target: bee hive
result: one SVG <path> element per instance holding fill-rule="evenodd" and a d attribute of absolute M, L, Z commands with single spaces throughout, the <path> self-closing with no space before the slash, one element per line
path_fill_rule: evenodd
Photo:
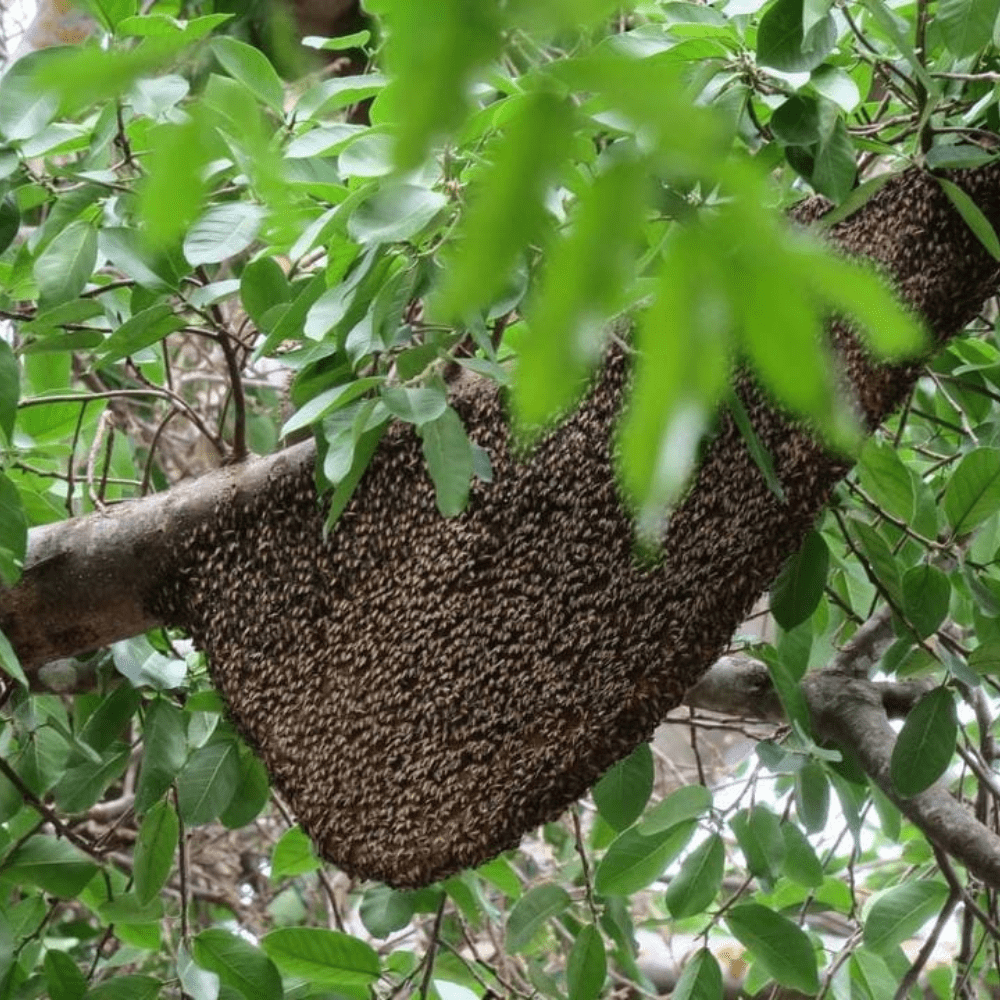
<path fill-rule="evenodd" d="M 310 475 L 278 476 L 265 493 L 223 507 L 180 545 L 171 585 L 157 598 L 169 620 L 186 626 L 209 655 L 212 673 L 239 729 L 258 752 L 322 855 L 351 873 L 402 886 L 423 885 L 514 846 L 525 831 L 556 816 L 652 730 L 719 654 L 751 605 L 799 544 L 846 467 L 776 412 L 745 378 L 739 392 L 787 493 L 784 505 L 768 489 L 731 421 L 725 417 L 688 494 L 672 517 L 657 566 L 635 561 L 631 519 L 620 504 L 611 464 L 611 440 L 627 377 L 627 358 L 613 350 L 582 405 L 522 461 L 512 454 L 501 399 L 489 386 L 455 401 L 473 439 L 490 453 L 494 482 L 474 483 L 467 512 L 449 521 L 440 517 L 413 428 L 390 428 L 335 532 L 326 541 Z M 888 269 L 940 339 L 958 330 L 975 312 L 995 280 L 995 265 L 951 208 L 934 180 L 912 170 L 884 186 L 862 211 L 832 231 L 848 253 L 871 255 Z M 916 368 L 874 366 L 844 326 L 832 333 L 869 424 L 875 424 L 907 392 Z M 798 212 L 804 222 L 823 212 L 813 201 Z"/>

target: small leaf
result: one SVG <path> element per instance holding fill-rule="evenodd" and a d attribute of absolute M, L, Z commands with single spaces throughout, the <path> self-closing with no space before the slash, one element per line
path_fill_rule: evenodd
<path fill-rule="evenodd" d="M 506 930 L 506 938 L 507 950 L 514 954 L 525 950 L 548 921 L 562 912 L 570 905 L 570 897 L 562 887 L 551 883 L 546 883 L 535 887 L 528 892 L 514 905 L 507 919 Z"/>
<path fill-rule="evenodd" d="M 777 816 L 764 805 L 756 805 L 752 809 L 739 811 L 732 819 L 730 825 L 746 859 L 748 871 L 753 875 L 773 881 L 781 872 L 786 852 L 785 843 Z"/>
<path fill-rule="evenodd" d="M 131 755 L 130 749 L 119 742 L 117 751 L 106 753 L 97 763 L 88 761 L 68 769 L 54 788 L 53 793 L 60 808 L 69 813 L 83 813 L 98 802 L 107 788 L 123 774 L 128 765 Z"/>
<path fill-rule="evenodd" d="M 287 830 L 277 842 L 272 853 L 271 872 L 271 879 L 279 879 L 286 876 L 298 875 L 317 870 L 322 864 L 316 856 L 311 840 L 300 827 L 296 825 Z"/>
<path fill-rule="evenodd" d="M 367 986 L 382 974 L 378 954 L 366 943 L 346 934 L 319 928 L 290 927 L 274 930 L 262 939 L 262 947 L 282 972 L 290 976 L 300 977 L 319 986 L 337 987 Z"/>
<path fill-rule="evenodd" d="M 763 970 L 781 985 L 812 995 L 818 992 L 819 986 L 816 956 L 811 942 L 806 933 L 785 917 L 762 905 L 751 903 L 732 907 L 725 920 L 734 935 L 751 953 Z"/>
<path fill-rule="evenodd" d="M 31 884 L 58 898 L 74 898 L 98 871 L 97 866 L 67 841 L 36 834 L 20 846 L 5 861 L 5 874 L 17 884 Z"/>
<path fill-rule="evenodd" d="M 217 36 L 211 40 L 212 51 L 220 63 L 233 78 L 238 80 L 257 97 L 280 115 L 283 115 L 283 109 L 285 89 L 280 78 L 271 63 L 261 50 L 229 36 Z"/>
<path fill-rule="evenodd" d="M 453 408 L 449 407 L 438 418 L 422 425 L 419 430 L 423 445 L 423 453 L 434 486 L 438 509 L 444 517 L 455 517 L 463 511 L 467 502 L 473 469 L 471 446 L 462 421 Z"/>
<path fill-rule="evenodd" d="M 219 816 L 233 798 L 239 779 L 238 745 L 232 740 L 211 743 L 194 751 L 177 778 L 178 803 L 181 818 L 187 826 L 196 826 L 210 822 Z"/>
<path fill-rule="evenodd" d="M 254 242 L 263 220 L 264 211 L 260 206 L 244 201 L 236 201 L 213 206 L 193 224 L 184 239 L 183 246 L 184 256 L 192 266 L 221 262 L 244 251 Z"/>
<path fill-rule="evenodd" d="M 703 948 L 688 960 L 671 996 L 671 1000 L 724 1000 L 722 973 L 717 960 L 708 948 Z"/>
<path fill-rule="evenodd" d="M 887 954 L 919 931 L 927 921 L 939 914 L 943 903 L 948 894 L 947 886 L 941 882 L 928 880 L 914 880 L 878 893 L 870 903 L 864 921 L 864 942 L 867 947 L 878 954 Z"/>
<path fill-rule="evenodd" d="M 220 822 L 229 829 L 238 829 L 247 825 L 260 814 L 269 801 L 270 785 L 266 768 L 256 755 L 244 746 L 240 748 L 239 759 L 239 777 L 236 790 L 230 803 L 222 812 L 219 817 Z"/>
<path fill-rule="evenodd" d="M 721 886 L 724 871 L 725 855 L 722 840 L 717 834 L 713 835 L 693 851 L 684 861 L 679 872 L 671 881 L 667 889 L 665 900 L 671 915 L 678 919 L 703 912 L 715 898 Z"/>
<path fill-rule="evenodd" d="M 415 912 L 411 894 L 393 889 L 383 884 L 374 884 L 365 890 L 359 909 L 359 914 L 366 930 L 376 938 L 386 938 L 407 926 L 413 918 Z"/>
<path fill-rule="evenodd" d="M 949 479 L 944 496 L 944 511 L 955 535 L 966 534 L 1000 510 L 1000 450 L 991 448 L 979 448 L 964 456 Z"/>
<path fill-rule="evenodd" d="M 384 184 L 357 207 L 347 222 L 347 232 L 358 244 L 367 244 L 409 241 L 419 234 L 447 204 L 447 199 L 444 195 L 420 186 L 400 182 Z"/>
<path fill-rule="evenodd" d="M 50 1000 L 82 1000 L 87 990 L 87 981 L 74 960 L 64 952 L 56 950 L 50 950 L 45 953 L 44 964 L 44 974 Z"/>
<path fill-rule="evenodd" d="M 442 387 L 435 386 L 410 387 L 392 387 L 384 389 L 381 394 L 381 398 L 388 410 L 396 417 L 417 426 L 421 426 L 440 417 L 447 408 L 447 397 Z"/>
<path fill-rule="evenodd" d="M 829 550 L 825 541 L 818 532 L 810 531 L 806 536 L 798 553 L 789 558 L 771 589 L 770 611 L 783 629 L 790 630 L 808 619 L 819 604 L 826 582 L 829 564 Z"/>
<path fill-rule="evenodd" d="M 713 798 L 711 792 L 703 785 L 688 785 L 678 788 L 643 817 L 637 828 L 642 835 L 651 836 L 669 829 L 683 822 L 700 818 L 712 807 Z"/>
<path fill-rule="evenodd" d="M 28 682 L 15 651 L 6 636 L 0 630 L 0 669 L 27 688 Z"/>
<path fill-rule="evenodd" d="M 97 255 L 97 235 L 93 227 L 84 221 L 77 219 L 69 224 L 41 253 L 34 264 L 34 275 L 38 285 L 40 298 L 49 306 L 63 302 L 78 296 L 95 270 Z"/>
<path fill-rule="evenodd" d="M 808 888 L 819 888 L 823 883 L 824 877 L 822 865 L 808 840 L 797 826 L 792 823 L 786 822 L 781 824 L 781 831 L 786 848 L 783 869 L 784 874 L 796 882 Z"/>
<path fill-rule="evenodd" d="M 628 829 L 613 841 L 598 865 L 595 874 L 595 889 L 602 895 L 629 895 L 649 885 L 661 876 L 666 868 L 683 850 L 694 831 L 696 823 L 688 821 L 671 827 L 661 833 L 645 836 L 634 828 Z"/>
<path fill-rule="evenodd" d="M 158 698 L 151 703 L 146 711 L 143 734 L 144 750 L 136 794 L 135 809 L 141 816 L 165 793 L 184 764 L 187 756 L 187 743 L 182 712 L 173 704 L 164 698 Z"/>
<path fill-rule="evenodd" d="M 908 624 L 912 625 L 920 639 L 925 639 L 934 633 L 947 617 L 950 602 L 951 586 L 947 576 L 934 566 L 924 564 L 910 568 L 904 575 L 902 580 L 903 610 Z"/>
<path fill-rule="evenodd" d="M 577 935 L 567 961 L 567 980 L 569 1000 L 596 1000 L 601 995 L 606 975 L 606 957 L 604 943 L 599 929 L 592 924 L 582 927 Z"/>
<path fill-rule="evenodd" d="M 869 439 L 862 452 L 858 467 L 858 474 L 861 487 L 877 504 L 894 516 L 909 523 L 914 516 L 915 500 L 913 484 L 909 471 L 900 458 L 896 449 L 887 443 Z"/>
<path fill-rule="evenodd" d="M 958 728 L 953 695 L 948 688 L 940 687 L 925 694 L 911 710 L 896 741 L 890 764 L 890 773 L 894 787 L 902 796 L 916 795 L 934 783 L 947 769 L 955 750 Z"/>
<path fill-rule="evenodd" d="M 281 1000 L 283 993 L 281 979 L 274 964 L 267 955 L 244 939 L 221 929 L 209 929 L 199 933 L 194 942 L 193 957 L 200 967 L 218 975 L 222 984 L 236 991 L 248 1000 Z"/>
<path fill-rule="evenodd" d="M 102 361 L 107 364 L 122 359 L 158 342 L 171 333 L 184 327 L 185 323 L 181 317 L 175 315 L 169 304 L 161 303 L 144 310 L 130 318 L 115 330 L 105 341 L 100 352 Z"/>
<path fill-rule="evenodd" d="M 160 801 L 146 815 L 139 830 L 134 853 L 134 866 L 133 873 L 136 898 L 141 905 L 146 905 L 158 897 L 169 876 L 173 863 L 174 854 L 178 847 L 179 821 L 170 802 Z"/>
<path fill-rule="evenodd" d="M 648 743 L 641 743 L 628 757 L 614 765 L 592 789 L 592 796 L 600 814 L 615 830 L 621 832 L 633 823 L 640 816 L 648 801 L 653 787 L 654 771 L 652 753 Z"/>
<path fill-rule="evenodd" d="M 828 817 L 830 789 L 829 782 L 821 764 L 815 761 L 810 761 L 796 774 L 796 807 L 799 818 L 808 831 L 814 833 L 824 828 Z"/>

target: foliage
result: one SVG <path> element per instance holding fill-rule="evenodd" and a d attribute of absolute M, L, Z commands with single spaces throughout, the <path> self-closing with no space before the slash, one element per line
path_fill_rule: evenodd
<path fill-rule="evenodd" d="M 0 579 L 16 582 L 29 527 L 101 508 L 310 429 L 320 445 L 318 477 L 338 517 L 390 417 L 416 425 L 443 516 L 462 511 L 473 475 L 488 480 L 490 467 L 448 403 L 446 381 L 455 365 L 510 387 L 513 410 L 527 441 L 577 399 L 610 334 L 634 321 L 640 357 L 620 445 L 622 486 L 647 520 L 679 494 L 720 404 L 735 364 L 750 366 L 775 397 L 843 448 L 860 448 L 821 344 L 824 315 L 846 311 L 884 357 L 916 349 L 920 333 L 874 276 L 787 227 L 777 211 L 812 189 L 849 211 L 886 175 L 918 160 L 935 167 L 983 163 L 982 131 L 997 128 L 995 3 L 945 0 L 932 21 L 924 4 L 647 0 L 625 14 L 602 0 L 491 3 L 371 1 L 384 35 L 371 49 L 376 70 L 360 77 L 316 73 L 286 85 L 263 53 L 224 33 L 227 14 L 118 0 L 93 6 L 102 28 L 92 47 L 22 59 L 0 82 L 0 306 L 11 327 L 0 341 Z M 305 835 L 269 796 L 266 773 L 227 722 L 200 655 L 162 633 L 120 644 L 94 657 L 95 691 L 68 696 L 26 693 L 14 652 L 0 635 L 0 661 L 11 676 L 0 742 L 0 997 L 361 997 L 415 990 L 447 1000 L 496 994 L 591 998 L 624 984 L 653 990 L 636 943 L 669 928 L 686 963 L 675 997 L 720 998 L 719 941 L 746 949 L 748 993 L 772 983 L 811 994 L 887 997 L 910 965 L 900 946 L 955 905 L 955 875 L 845 755 L 814 744 L 798 683 L 879 608 L 891 609 L 896 638 L 879 665 L 890 678 L 928 678 L 929 688 L 903 724 L 891 772 L 898 793 L 912 796 L 943 775 L 963 798 L 990 802 L 994 681 L 1000 650 L 1000 439 L 1000 346 L 985 319 L 931 363 L 902 414 L 860 450 L 859 464 L 772 593 L 778 638 L 758 645 L 793 724 L 770 733 L 733 782 L 671 790 L 664 762 L 646 746 L 612 769 L 583 806 L 524 848 L 419 893 L 350 883 L 318 862 Z M 966 907 L 957 964 L 927 975 L 937 995 L 997 985 L 989 925 Z M 195 845 L 222 831 L 249 860 L 228 895 L 201 876 Z M 997 236 L 959 188 L 947 191 L 987 247 Z M 345 110 L 371 98 L 371 126 L 345 120 Z M 981 910 L 994 913 L 994 893 L 970 886 Z M 294 412 L 281 412 L 288 376 Z"/>

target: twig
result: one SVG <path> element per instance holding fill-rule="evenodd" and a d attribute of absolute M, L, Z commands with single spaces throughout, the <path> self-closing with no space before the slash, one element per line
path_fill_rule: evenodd
<path fill-rule="evenodd" d="M 419 990 L 420 1000 L 426 1000 L 431 981 L 442 920 L 447 898 L 443 892 L 436 914 L 427 950 L 424 957 L 425 967 Z"/>
<path fill-rule="evenodd" d="M 188 913 L 189 899 L 187 875 L 187 850 L 185 825 L 180 813 L 178 792 L 175 785 L 172 789 L 175 809 L 178 817 L 178 864 L 180 893 L 181 940 L 186 947 L 189 942 L 189 936 Z"/>
<path fill-rule="evenodd" d="M 936 947 L 942 931 L 957 903 L 960 895 L 953 887 L 948 896 L 931 932 L 928 936 L 916 958 L 902 979 L 893 1000 L 906 1000 L 910 990 L 917 982 L 919 976 Z"/>
<path fill-rule="evenodd" d="M 594 899 L 589 863 L 583 841 L 578 808 L 574 807 L 570 810 L 573 823 L 575 838 L 575 846 L 581 861 L 584 881 L 586 900 L 594 925 L 598 927 L 599 919 Z"/>

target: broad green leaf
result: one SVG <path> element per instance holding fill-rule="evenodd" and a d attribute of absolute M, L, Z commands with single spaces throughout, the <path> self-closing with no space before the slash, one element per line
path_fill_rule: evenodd
<path fill-rule="evenodd" d="M 27 523 L 20 493 L 12 481 L 4 474 L 0 472 L 0 581 L 9 586 L 13 586 L 20 577 L 27 548 Z M 3 663 L 13 675 L 19 679 L 18 673 L 20 669 L 12 649 L 11 655 L 3 657 Z"/>
<path fill-rule="evenodd" d="M 220 992 L 220 977 L 215 973 L 201 968 L 194 961 L 187 947 L 183 943 L 178 947 L 177 956 L 177 968 L 178 978 L 184 991 L 190 996 L 191 1000 L 218 1000 Z"/>
<path fill-rule="evenodd" d="M 804 931 L 785 917 L 760 904 L 750 903 L 733 907 L 726 916 L 726 922 L 734 936 L 747 948 L 764 971 L 781 985 L 812 995 L 820 990 L 816 957 L 811 941 Z"/>
<path fill-rule="evenodd" d="M 366 943 L 346 934 L 319 928 L 296 927 L 275 930 L 262 939 L 262 948 L 285 975 L 297 976 L 317 985 L 331 987 L 367 986 L 380 975 L 381 967 L 377 953 Z"/>
<path fill-rule="evenodd" d="M 696 824 L 689 821 L 671 827 L 660 833 L 646 837 L 636 829 L 628 829 L 614 840 L 599 863 L 595 873 L 595 890 L 603 895 L 616 895 L 627 896 L 649 885 L 661 876 L 666 868 L 682 851 L 693 834 Z"/>
<path fill-rule="evenodd" d="M 753 424 L 739 395 L 734 391 L 730 391 L 727 395 L 725 403 L 737 427 L 750 455 L 772 493 L 782 503 L 786 503 L 786 493 L 774 469 L 773 458 L 755 431 Z"/>
<path fill-rule="evenodd" d="M 808 832 L 815 833 L 825 827 L 829 811 L 830 786 L 822 765 L 815 761 L 809 761 L 796 775 L 796 807 L 799 818 Z"/>
<path fill-rule="evenodd" d="M 947 617 L 951 594 L 951 586 L 947 576 L 935 567 L 927 563 L 910 568 L 904 575 L 902 581 L 903 609 L 907 622 L 915 628 L 918 638 L 925 639 L 934 633 Z"/>
<path fill-rule="evenodd" d="M 263 220 L 264 211 L 260 206 L 244 201 L 238 201 L 216 205 L 210 208 L 191 226 L 183 241 L 184 256 L 192 266 L 219 263 L 244 251 L 254 242 Z"/>
<path fill-rule="evenodd" d="M 682 973 L 671 996 L 671 1000 L 723 1000 L 723 978 L 718 962 L 709 949 L 703 948 L 686 962 Z"/>
<path fill-rule="evenodd" d="M 27 688 L 28 682 L 16 653 L 6 636 L 0 630 L 0 668 L 8 675 Z"/>
<path fill-rule="evenodd" d="M 746 859 L 748 871 L 755 876 L 773 881 L 781 872 L 785 860 L 786 848 L 778 817 L 764 805 L 756 805 L 750 809 L 740 810 L 729 822 Z"/>
<path fill-rule="evenodd" d="M 298 875 L 313 871 L 321 866 L 320 860 L 316 857 L 312 842 L 301 828 L 296 825 L 287 830 L 277 842 L 272 853 L 271 870 L 271 879 L 278 879 L 288 876 Z"/>
<path fill-rule="evenodd" d="M 509 914 L 506 925 L 506 940 L 507 950 L 513 954 L 526 950 L 547 922 L 561 913 L 570 905 L 571 901 L 565 889 L 558 885 L 550 883 L 546 883 L 537 886 L 529 891 L 514 905 Z"/>
<path fill-rule="evenodd" d="M 771 612 L 783 629 L 790 630 L 808 619 L 819 604 L 826 581 L 829 564 L 829 548 L 819 532 L 811 531 L 806 535 L 800 550 L 786 562 L 778 578 L 772 586 L 770 602 Z"/>
<path fill-rule="evenodd" d="M 90 989 L 85 995 L 85 1000 L 152 1000 L 159 995 L 161 990 L 165 984 L 154 978 L 142 975 L 116 975 L 104 982 Z"/>
<path fill-rule="evenodd" d="M 20 213 L 15 203 L 8 198 L 0 200 L 0 253 L 4 252 L 13 242 L 19 232 L 21 221 Z"/>
<path fill-rule="evenodd" d="M 116 741 L 127 737 L 126 729 L 140 704 L 141 698 L 138 691 L 129 683 L 120 683 L 105 697 L 87 719 L 80 731 L 79 738 L 100 754 L 108 748 Z"/>
<path fill-rule="evenodd" d="M 972 650 L 968 660 L 969 666 L 979 674 L 1000 674 L 1000 641 L 993 640 L 984 643 Z"/>
<path fill-rule="evenodd" d="M 111 784 L 121 777 L 128 765 L 131 755 L 130 749 L 125 744 L 118 744 L 119 749 L 108 751 L 98 763 L 88 761 L 68 769 L 52 791 L 61 809 L 68 813 L 82 813 L 97 803 Z"/>
<path fill-rule="evenodd" d="M 457 249 L 447 257 L 445 282 L 433 308 L 446 317 L 462 317 L 494 300 L 503 289 L 508 276 L 520 256 L 530 244 L 541 238 L 549 222 L 543 203 L 546 189 L 556 178 L 572 143 L 574 118 L 570 106 L 553 95 L 542 93 L 523 98 L 510 110 L 506 132 L 486 153 L 487 166 L 478 178 L 457 237 Z"/>
<path fill-rule="evenodd" d="M 410 893 L 399 891 L 380 883 L 376 883 L 368 887 L 364 892 L 359 909 L 359 915 L 367 931 L 375 938 L 386 938 L 407 926 L 413 918 L 415 911 Z"/>
<path fill-rule="evenodd" d="M 819 104 L 815 98 L 802 95 L 794 95 L 774 110 L 770 120 L 770 126 L 776 138 L 785 145 L 811 145 L 821 140 L 821 125 Z"/>
<path fill-rule="evenodd" d="M 857 469 L 860 486 L 876 503 L 893 516 L 909 523 L 914 516 L 915 500 L 913 484 L 909 471 L 900 458 L 896 449 L 886 443 L 870 439 L 864 446 Z"/>
<path fill-rule="evenodd" d="M 447 198 L 439 193 L 420 186 L 400 182 L 385 184 L 377 188 L 374 193 L 356 208 L 347 223 L 347 233 L 357 242 L 363 245 L 380 243 L 403 242 L 411 240 L 419 234 L 447 204 Z"/>
<path fill-rule="evenodd" d="M 82 1000 L 87 990 L 87 981 L 74 960 L 63 951 L 51 950 L 46 952 L 43 964 L 46 984 L 50 1000 Z"/>
<path fill-rule="evenodd" d="M 243 938 L 221 929 L 208 929 L 198 934 L 194 941 L 193 956 L 199 966 L 218 975 L 222 984 L 229 987 L 248 1000 L 281 1000 L 283 993 L 281 979 L 273 962 L 266 954 Z"/>
<path fill-rule="evenodd" d="M 149 810 L 141 824 L 135 846 L 133 875 L 136 898 L 144 906 L 158 897 L 169 876 L 179 841 L 179 822 L 172 805 L 166 801 L 160 801 Z"/>
<path fill-rule="evenodd" d="M 165 337 L 185 326 L 185 321 L 173 312 L 172 307 L 166 303 L 160 303 L 143 310 L 126 321 L 113 332 L 103 343 L 100 353 L 103 364 L 108 364 L 134 354 L 147 347 L 160 341 Z"/>
<path fill-rule="evenodd" d="M 520 344 L 513 403 L 518 420 L 529 428 L 545 424 L 583 393 L 589 372 L 599 360 L 604 344 L 599 324 L 621 307 L 622 289 L 627 286 L 635 252 L 635 238 L 643 219 L 644 176 L 638 164 L 628 162 L 615 165 L 600 177 L 582 195 L 569 230 L 551 249 L 539 289 L 527 306 L 527 319 L 531 334 Z"/>
<path fill-rule="evenodd" d="M 422 441 L 423 453 L 435 490 L 437 506 L 443 517 L 455 517 L 463 511 L 467 502 L 473 469 L 471 446 L 461 419 L 453 408 L 449 407 L 438 418 L 420 425 L 419 432 Z"/>
<path fill-rule="evenodd" d="M 785 845 L 785 855 L 783 867 L 784 874 L 801 885 L 811 888 L 819 888 L 823 883 L 824 877 L 822 865 L 807 838 L 794 823 L 785 822 L 780 825 Z"/>
<path fill-rule="evenodd" d="M 964 456 L 949 479 L 944 496 L 944 511 L 955 536 L 966 534 L 1000 510 L 1000 450 L 992 448 L 979 448 Z"/>
<path fill-rule="evenodd" d="M 61 303 L 73 298 L 81 292 L 95 269 L 97 256 L 97 231 L 87 222 L 77 219 L 69 224 L 41 253 L 34 264 L 34 275 L 38 285 L 40 298 L 49 305 Z"/>
<path fill-rule="evenodd" d="M 442 387 L 432 385 L 416 387 L 390 387 L 383 389 L 380 397 L 388 410 L 397 418 L 419 426 L 439 418 L 447 409 L 447 395 Z"/>
<path fill-rule="evenodd" d="M 985 248 L 995 259 L 1000 260 L 1000 241 L 991 223 L 967 193 L 954 183 L 944 178 L 936 177 L 938 182 L 957 211 Z M 989 0 L 995 5 L 996 0 Z"/>
<path fill-rule="evenodd" d="M 757 58 L 760 63 L 788 73 L 806 72 L 820 65 L 837 42 L 837 30 L 832 17 L 828 15 L 816 22 L 808 31 L 804 31 L 803 12 L 803 0 L 777 0 L 765 13 L 761 19 L 757 35 Z"/>
<path fill-rule="evenodd" d="M 643 835 L 650 836 L 663 832 L 681 823 L 699 818 L 711 809 L 713 800 L 712 793 L 703 785 L 687 785 L 677 789 L 654 807 L 642 818 L 637 828 Z"/>
<path fill-rule="evenodd" d="M 40 68 L 52 62 L 52 53 L 41 51 L 27 54 L 7 69 L 0 92 L 0 132 L 8 140 L 16 141 L 30 139 L 44 129 L 54 117 L 59 106 L 58 94 L 54 90 L 41 85 L 38 79 L 38 72 Z"/>
<path fill-rule="evenodd" d="M 567 983 L 569 1000 L 596 1000 L 601 995 L 606 975 L 606 958 L 604 942 L 600 930 L 592 924 L 583 926 L 577 935 L 567 961 Z"/>
<path fill-rule="evenodd" d="M 247 87 L 251 92 L 279 115 L 283 115 L 285 88 L 280 78 L 271 63 L 261 50 L 229 36 L 216 36 L 211 42 L 212 52 L 229 74 Z"/>
<path fill-rule="evenodd" d="M 665 900 L 671 915 L 678 919 L 694 915 L 703 912 L 715 898 L 721 887 L 724 870 L 725 854 L 721 836 L 714 834 L 684 859 L 677 875 L 672 878 L 666 891 Z"/>
<path fill-rule="evenodd" d="M 164 794 L 185 763 L 187 752 L 187 742 L 182 711 L 171 702 L 161 697 L 153 701 L 147 709 L 143 729 L 143 757 L 137 786 L 135 807 L 138 814 L 142 815 Z"/>
<path fill-rule="evenodd" d="M 649 744 L 643 742 L 627 757 L 613 766 L 592 789 L 592 796 L 600 814 L 615 830 L 621 832 L 632 824 L 642 814 L 653 788 L 654 772 L 652 754 Z"/>
<path fill-rule="evenodd" d="M 236 790 L 230 803 L 222 812 L 219 817 L 220 822 L 229 829 L 237 829 L 247 825 L 261 813 L 269 801 L 270 787 L 267 770 L 258 757 L 246 747 L 241 747 L 239 755 L 239 777 Z"/>
<path fill-rule="evenodd" d="M 992 38 L 995 25 L 1000 14 L 1000 0 L 942 0 L 935 16 L 935 25 L 941 32 L 950 51 L 959 58 L 971 56 L 988 45 Z"/>
<path fill-rule="evenodd" d="M 240 277 L 240 293 L 243 307 L 258 326 L 262 324 L 263 317 L 269 309 L 277 304 L 289 301 L 292 295 L 292 289 L 282 268 L 273 257 L 265 256 L 247 264 Z"/>
<path fill-rule="evenodd" d="M 18 847 L 5 863 L 5 873 L 17 884 L 28 884 L 33 885 L 54 896 L 67 899 L 74 898 L 98 871 L 97 866 L 68 841 L 47 836 L 35 835 Z"/>
<path fill-rule="evenodd" d="M 321 420 L 334 411 L 340 409 L 370 390 L 382 384 L 384 380 L 382 376 L 368 376 L 328 389 L 306 402 L 283 426 L 280 433 L 284 437 Z"/>
<path fill-rule="evenodd" d="M 902 585 L 897 563 L 887 543 L 871 526 L 860 521 L 854 521 L 850 526 L 863 556 L 867 561 L 868 567 L 897 609 L 903 606 Z"/>
<path fill-rule="evenodd" d="M 181 686 L 186 676 L 186 663 L 182 660 L 167 656 L 156 650 L 144 635 L 111 644 L 111 648 L 115 667 L 136 688 L 147 686 L 157 690 L 170 690 Z"/>
<path fill-rule="evenodd" d="M 899 977 L 894 975 L 884 960 L 879 956 L 864 948 L 857 948 L 851 955 L 850 961 L 851 979 L 867 991 L 867 995 L 874 998 L 883 997 L 894 997 L 899 987 Z"/>
<path fill-rule="evenodd" d="M 239 781 L 238 745 L 233 741 L 227 740 L 211 743 L 194 751 L 177 777 L 178 804 L 181 818 L 187 826 L 196 826 L 211 822 L 228 806 L 232 799 Z"/>
<path fill-rule="evenodd" d="M 890 773 L 894 787 L 902 796 L 912 796 L 924 790 L 945 773 L 955 751 L 958 727 L 953 695 L 948 688 L 938 687 L 922 697 L 909 713 L 899 734 L 891 756 Z"/>
<path fill-rule="evenodd" d="M 885 955 L 913 936 L 932 918 L 939 914 L 943 903 L 948 894 L 947 886 L 943 882 L 927 880 L 913 880 L 878 893 L 872 900 L 864 917 L 864 944 L 876 954 Z"/>

